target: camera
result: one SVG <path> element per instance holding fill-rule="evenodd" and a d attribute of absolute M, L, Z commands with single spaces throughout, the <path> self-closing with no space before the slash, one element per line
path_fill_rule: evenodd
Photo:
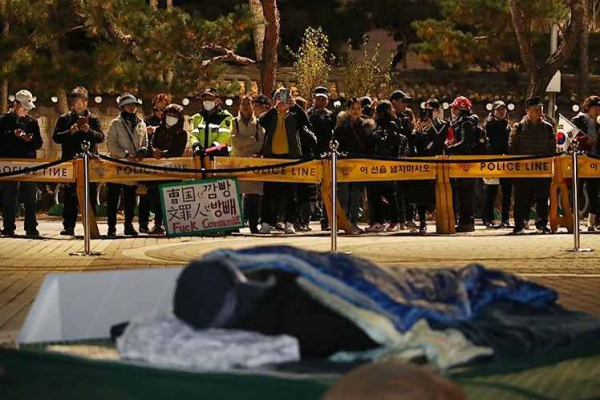
<path fill-rule="evenodd" d="M 432 119 L 433 119 L 433 109 L 429 108 L 421 108 L 420 111 L 420 120 L 422 121 L 426 121 Z"/>

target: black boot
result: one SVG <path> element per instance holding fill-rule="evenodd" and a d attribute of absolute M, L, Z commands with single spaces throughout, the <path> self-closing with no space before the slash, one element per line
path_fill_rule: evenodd
<path fill-rule="evenodd" d="M 124 234 L 127 236 L 131 236 L 135 237 L 138 236 L 138 232 L 134 229 L 133 225 L 127 225 L 126 227 L 125 225 Z"/>

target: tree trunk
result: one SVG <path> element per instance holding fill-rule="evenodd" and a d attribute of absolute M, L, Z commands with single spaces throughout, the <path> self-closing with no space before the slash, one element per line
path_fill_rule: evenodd
<path fill-rule="evenodd" d="M 565 63 L 572 52 L 581 34 L 581 28 L 584 16 L 584 0 L 569 0 L 569 6 L 571 13 L 570 20 L 556 52 L 552 53 L 542 64 L 535 59 L 533 49 L 533 42 L 530 27 L 531 23 L 531 19 L 524 11 L 521 5 L 522 0 L 508 0 L 508 3 L 520 51 L 523 64 L 529 75 L 529 84 L 527 92 L 527 97 L 544 95 L 547 86 L 554 75 Z"/>
<path fill-rule="evenodd" d="M 0 93 L 1 98 L 0 101 L 0 113 L 4 113 L 8 111 L 9 106 L 8 102 L 9 90 L 9 82 L 7 78 L 2 79 Z M 2 29 L 2 35 L 8 38 L 10 27 L 9 22 L 7 18 Z M 1 4 L 2 4 L 2 8 L 0 10 L 5 14 L 8 9 L 10 0 L 3 0 Z M 5 65 L 2 72 L 7 73 L 8 71 L 7 65 Z"/>
<path fill-rule="evenodd" d="M 261 92 L 269 96 L 276 85 L 276 79 L 278 60 L 278 50 L 280 39 L 280 17 L 276 0 L 261 0 L 265 22 L 266 23 L 261 66 L 261 83 L 260 81 Z"/>
<path fill-rule="evenodd" d="M 589 94 L 589 48 L 590 28 L 591 0 L 584 0 L 584 16 L 582 24 L 581 34 L 579 43 L 580 45 L 579 52 L 580 50 L 580 66 L 578 76 L 578 94 L 579 102 L 582 103 Z"/>
<path fill-rule="evenodd" d="M 261 2 L 261 0 L 249 0 L 249 4 L 251 12 L 253 17 L 253 21 L 256 25 L 253 32 L 253 36 L 255 48 L 256 60 L 258 62 L 262 61 L 263 48 L 265 37 L 265 25 L 263 9 Z"/>
<path fill-rule="evenodd" d="M 151 9 L 155 11 L 158 10 L 158 0 L 149 0 L 149 5 Z"/>

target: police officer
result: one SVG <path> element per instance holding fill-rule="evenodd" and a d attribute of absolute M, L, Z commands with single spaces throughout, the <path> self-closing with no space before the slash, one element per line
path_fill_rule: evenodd
<path fill-rule="evenodd" d="M 517 155 L 529 155 L 554 154 L 556 146 L 554 130 L 552 125 L 543 119 L 542 102 L 540 97 L 533 97 L 526 100 L 526 115 L 520 122 L 515 124 L 511 133 L 509 145 L 509 153 Z M 515 222 L 514 234 L 523 234 L 525 225 L 531 205 L 535 202 L 537 214 L 536 227 L 538 232 L 543 234 L 551 232 L 547 227 L 548 219 L 548 202 L 551 184 L 551 178 L 521 178 L 513 180 L 515 195 L 515 208 L 514 212 Z"/>
<path fill-rule="evenodd" d="M 313 94 L 313 106 L 308 112 L 309 121 L 317 140 L 316 149 L 317 154 L 322 154 L 327 153 L 330 149 L 330 142 L 333 136 L 333 131 L 336 124 L 336 116 L 328 109 L 330 92 L 326 87 L 320 86 L 314 89 Z M 306 210 L 310 208 L 309 203 L 311 199 L 316 197 L 316 185 L 308 190 L 300 190 L 298 193 L 299 198 L 298 200 L 301 210 L 304 211 L 304 225 L 308 223 L 306 214 Z M 321 227 L 323 231 L 330 231 L 329 221 L 326 212 L 321 221 Z"/>
<path fill-rule="evenodd" d="M 192 116 L 192 121 L 193 129 L 191 135 L 191 144 L 195 155 L 201 154 L 209 148 L 214 146 L 223 145 L 229 145 L 231 142 L 231 132 L 233 124 L 233 116 L 226 110 L 222 110 L 221 101 L 217 90 L 213 88 L 208 88 L 200 96 L 202 103 L 202 107 L 201 112 Z M 225 149 L 218 154 L 228 154 Z"/>
<path fill-rule="evenodd" d="M 492 111 L 486 119 L 485 129 L 489 143 L 489 154 L 500 155 L 504 155 L 508 154 L 508 147 L 511 130 L 511 127 L 508 118 L 508 113 L 506 105 L 503 101 L 499 100 L 492 104 Z M 511 204 L 512 188 L 512 182 L 510 178 L 500 178 L 500 184 L 486 184 L 486 202 L 484 214 L 484 223 L 489 228 L 495 227 L 494 222 L 494 205 L 499 186 L 501 188 L 502 194 L 501 228 L 510 228 L 509 217 Z"/>
<path fill-rule="evenodd" d="M 76 87 L 70 92 L 71 106 L 71 111 L 61 116 L 58 120 L 52 137 L 54 142 L 61 145 L 63 159 L 69 159 L 74 157 L 82 151 L 82 145 L 84 141 L 90 144 L 89 152 L 97 154 L 97 144 L 102 143 L 105 138 L 99 119 L 88 110 L 88 92 L 86 88 L 82 87 Z M 76 184 L 70 184 L 66 186 L 65 193 L 63 216 L 63 225 L 64 229 L 60 232 L 61 235 L 74 236 L 74 232 L 78 213 L 78 208 L 77 189 Z M 95 200 L 96 194 L 96 184 L 90 182 L 90 198 Z"/>
<path fill-rule="evenodd" d="M 479 119 L 477 115 L 473 113 L 471 100 L 463 96 L 458 96 L 451 105 L 451 112 L 453 117 L 452 124 L 452 129 L 454 133 L 455 142 L 448 145 L 447 153 L 451 155 L 473 155 L 477 154 L 477 145 L 479 138 Z M 455 186 L 457 195 L 459 202 L 459 218 L 457 232 L 471 232 L 475 230 L 474 225 L 474 210 L 473 199 L 475 195 L 475 179 L 456 179 Z"/>
<path fill-rule="evenodd" d="M 577 138 L 579 144 L 579 148 L 591 154 L 598 155 L 598 148 L 600 129 L 597 119 L 600 115 L 600 97 L 595 95 L 587 97 L 582 106 L 583 110 L 572 118 L 571 122 L 578 128 L 580 132 Z M 588 231 L 595 231 L 596 216 L 598 209 L 598 195 L 600 179 L 585 179 L 586 186 L 590 201 L 589 205 L 588 224 Z"/>
<path fill-rule="evenodd" d="M 12 109 L 0 117 L 0 157 L 9 158 L 19 158 L 36 159 L 36 150 L 41 148 L 43 144 L 38 123 L 29 113 L 35 107 L 32 93 L 26 90 L 21 90 L 15 96 Z M 3 224 L 2 236 L 14 236 L 16 228 L 15 222 L 16 216 L 16 206 L 20 187 L 24 198 L 25 214 L 25 231 L 27 236 L 34 237 L 39 236 L 36 217 L 36 184 L 32 182 L 21 182 L 8 181 L 0 183 L 2 190 L 3 206 L 2 210 Z"/>

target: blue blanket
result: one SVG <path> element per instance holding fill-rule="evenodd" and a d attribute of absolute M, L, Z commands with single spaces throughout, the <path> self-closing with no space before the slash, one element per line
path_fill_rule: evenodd
<path fill-rule="evenodd" d="M 347 255 L 315 252 L 286 246 L 269 246 L 250 248 L 236 251 L 230 250 L 218 250 L 205 255 L 206 259 L 227 259 L 244 272 L 263 270 L 279 270 L 299 275 L 322 289 L 359 307 L 384 315 L 389 318 L 400 332 L 407 332 L 417 321 L 424 319 L 431 323 L 442 323 L 472 320 L 483 308 L 497 301 L 508 300 L 534 307 L 541 307 L 556 302 L 558 295 L 553 290 L 502 271 L 490 270 L 476 264 L 460 269 L 383 269 L 366 260 Z"/>

